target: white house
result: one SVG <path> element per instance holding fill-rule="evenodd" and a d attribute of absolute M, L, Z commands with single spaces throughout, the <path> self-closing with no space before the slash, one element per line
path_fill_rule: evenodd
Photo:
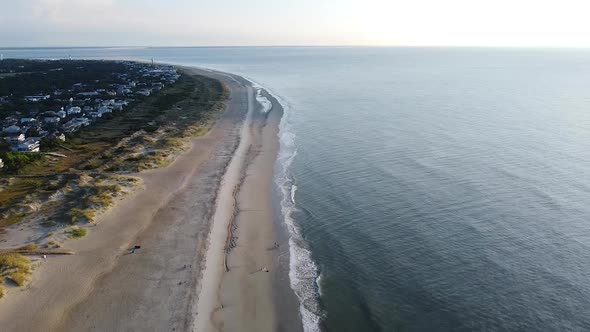
<path fill-rule="evenodd" d="M 57 116 L 61 118 L 65 118 L 67 114 L 65 111 L 61 110 L 57 112 L 56 111 Z"/>
<path fill-rule="evenodd" d="M 8 136 L 4 137 L 5 141 L 12 144 L 21 142 L 25 140 L 25 135 L 21 133 L 17 134 L 15 134 Z"/>
<path fill-rule="evenodd" d="M 36 122 L 36 119 L 34 118 L 21 118 L 20 121 L 21 124 L 28 123 Z"/>
<path fill-rule="evenodd" d="M 29 102 L 37 102 L 42 100 L 46 100 L 50 98 L 50 95 L 35 95 L 31 96 L 25 96 L 25 98 L 24 99 Z"/>
<path fill-rule="evenodd" d="M 100 94 L 99 92 L 95 91 L 91 92 L 81 92 L 77 94 L 79 96 L 86 97 L 99 96 Z"/>
<path fill-rule="evenodd" d="M 80 118 L 75 118 L 71 120 L 82 125 L 83 126 L 88 126 L 90 123 L 89 119 L 85 117 L 78 117 Z"/>
<path fill-rule="evenodd" d="M 0 168 L 3 168 L 4 166 L 3 160 L 0 158 Z"/>
<path fill-rule="evenodd" d="M 44 118 L 44 122 L 47 123 L 59 123 L 61 119 L 61 118 L 57 116 L 55 117 L 48 117 Z"/>
<path fill-rule="evenodd" d="M 75 118 L 67 122 L 62 126 L 63 130 L 70 133 L 75 131 L 79 129 L 79 128 L 83 126 L 87 126 L 91 123 L 90 122 L 88 118 L 83 117 L 81 118 Z"/>
<path fill-rule="evenodd" d="M 151 90 L 147 89 L 142 89 L 138 91 L 135 93 L 148 97 L 146 96 L 150 96 L 151 92 Z"/>
<path fill-rule="evenodd" d="M 18 144 L 12 146 L 9 148 L 13 151 L 30 152 L 39 152 L 40 144 L 40 142 L 38 138 L 29 138 Z"/>
<path fill-rule="evenodd" d="M 4 128 L 4 133 L 11 134 L 17 134 L 21 132 L 21 128 L 19 126 L 14 125 Z"/>
<path fill-rule="evenodd" d="M 72 107 L 68 108 L 67 113 L 68 116 L 76 114 L 80 114 L 81 112 L 82 111 L 80 107 L 74 106 L 76 107 Z"/>
<path fill-rule="evenodd" d="M 105 106 L 102 106 L 97 109 L 97 113 L 101 116 L 106 113 L 111 113 L 112 111 L 111 109 Z"/>

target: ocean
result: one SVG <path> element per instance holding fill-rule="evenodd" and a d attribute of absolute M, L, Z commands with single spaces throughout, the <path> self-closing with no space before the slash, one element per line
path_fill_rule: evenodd
<path fill-rule="evenodd" d="M 277 47 L 227 48 L 100 48 L 66 49 L 0 49 L 4 57 L 53 58 L 94 58 L 150 60 L 209 68 L 240 74 L 266 88 L 282 103 L 286 113 L 281 123 L 281 147 L 275 173 L 282 218 L 290 233 L 291 283 L 302 304 L 302 317 L 307 331 L 590 331 L 590 116 L 590 50 L 576 49 L 397 48 L 364 48 Z"/>

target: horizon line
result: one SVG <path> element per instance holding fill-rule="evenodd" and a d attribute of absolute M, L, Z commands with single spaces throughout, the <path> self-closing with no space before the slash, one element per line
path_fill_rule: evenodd
<path fill-rule="evenodd" d="M 149 46 L 131 46 L 127 45 L 109 46 L 10 46 L 6 47 L 0 46 L 0 50 L 36 49 L 76 49 L 117 48 L 140 49 L 177 48 L 466 48 L 489 49 L 507 48 L 514 49 L 590 49 L 590 46 L 554 46 L 540 45 L 536 46 L 492 45 L 364 45 L 361 44 L 357 45 L 203 45 Z"/>

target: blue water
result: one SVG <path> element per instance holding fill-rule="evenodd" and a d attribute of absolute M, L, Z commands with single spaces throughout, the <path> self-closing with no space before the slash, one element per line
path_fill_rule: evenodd
<path fill-rule="evenodd" d="M 590 50 L 385 48 L 182 48 L 178 49 L 46 49 L 0 50 L 7 57 L 63 57 L 148 59 L 213 68 L 241 74 L 269 89 L 285 106 L 286 114 L 281 125 L 281 149 L 276 176 L 285 196 L 282 203 L 285 220 L 292 230 L 292 282 L 302 301 L 306 330 L 347 331 L 590 331 L 590 103 Z"/>

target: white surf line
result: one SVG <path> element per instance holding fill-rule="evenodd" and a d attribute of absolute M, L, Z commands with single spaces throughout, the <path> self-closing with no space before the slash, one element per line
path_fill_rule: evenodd
<path fill-rule="evenodd" d="M 227 228 L 234 212 L 234 198 L 232 193 L 241 180 L 241 170 L 245 165 L 245 161 L 250 143 L 249 129 L 253 111 L 253 87 L 247 86 L 248 110 L 240 132 L 240 142 L 230 162 L 222 179 L 216 201 L 209 240 L 209 245 L 206 252 L 205 265 L 200 283 L 196 312 L 193 313 L 196 317 L 193 327 L 194 332 L 217 331 L 211 318 L 214 311 L 220 309 L 219 290 L 225 268 L 224 263 Z"/>

